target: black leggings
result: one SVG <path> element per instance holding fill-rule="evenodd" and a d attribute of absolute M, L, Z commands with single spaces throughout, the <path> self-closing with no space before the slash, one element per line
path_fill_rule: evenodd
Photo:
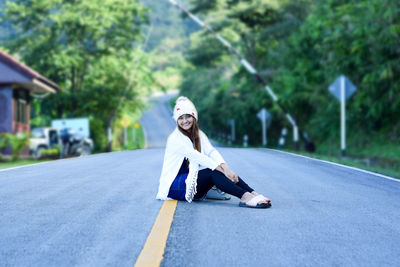
<path fill-rule="evenodd" d="M 239 177 L 239 182 L 235 184 L 221 172 L 216 170 L 212 171 L 213 170 L 207 168 L 199 171 L 198 173 L 197 186 L 197 192 L 194 198 L 196 199 L 202 198 L 214 185 L 221 190 L 225 192 L 240 198 L 245 194 L 243 193 L 255 191 L 251 188 Z"/>

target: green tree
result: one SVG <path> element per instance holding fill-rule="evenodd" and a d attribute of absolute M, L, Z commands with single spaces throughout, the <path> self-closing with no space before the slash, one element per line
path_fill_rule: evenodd
<path fill-rule="evenodd" d="M 209 33 L 204 30 L 191 36 L 191 46 L 185 57 L 194 65 L 187 69 L 184 75 L 185 79 L 182 85 L 182 92 L 195 99 L 197 95 L 211 94 L 208 98 L 216 100 L 207 102 L 201 123 L 211 132 L 229 132 L 226 120 L 232 118 L 236 121 L 238 136 L 249 135 L 251 144 L 261 144 L 261 126 L 256 114 L 263 106 L 271 111 L 273 115 L 275 127 L 270 131 L 277 139 L 281 128 L 287 124 L 284 114 L 271 100 L 257 80 L 241 67 L 237 57 L 233 55 Z M 208 24 L 225 38 L 247 58 L 252 65 L 256 67 L 265 80 L 271 82 L 278 69 L 274 64 L 280 56 L 277 51 L 289 34 L 296 30 L 307 15 L 308 1 L 295 2 L 291 1 L 233 1 L 224 1 L 192 1 L 193 11 L 201 12 Z M 198 93 L 200 87 L 205 87 L 208 91 Z M 204 86 L 198 84 L 204 82 Z M 215 112 L 211 115 L 211 109 Z M 202 67 L 205 71 L 200 70 Z"/>
<path fill-rule="evenodd" d="M 139 95 L 143 94 L 143 87 L 135 86 L 139 83 L 129 83 L 131 76 L 139 77 L 138 72 L 143 71 L 141 67 L 129 65 L 136 56 L 132 51 L 134 47 L 139 47 L 143 39 L 142 32 L 142 26 L 148 23 L 148 10 L 136 0 L 96 0 L 92 1 L 76 0 L 45 0 L 41 1 L 25 0 L 7 2 L 4 20 L 11 22 L 20 33 L 16 39 L 7 40 L 4 44 L 11 52 L 19 55 L 23 62 L 57 83 L 61 85 L 62 91 L 45 99 L 42 103 L 41 114 L 48 114 L 52 118 L 86 116 L 102 121 L 105 129 L 112 122 L 111 118 L 122 96 L 123 103 L 132 108 L 137 109 L 141 107 Z M 118 109 L 116 116 L 120 114 L 122 109 Z M 138 65 L 143 61 L 135 61 Z"/>
<path fill-rule="evenodd" d="M 400 102 L 396 96 L 400 93 L 399 81 L 400 77 L 399 22 L 398 11 L 400 4 L 396 1 L 387 0 L 383 1 L 336 1 L 318 2 L 298 31 L 290 36 L 281 52 L 282 58 L 278 61 L 280 66 L 279 73 L 274 81 L 277 87 L 283 87 L 292 100 L 288 104 L 294 109 L 303 111 L 302 115 L 304 120 L 308 121 L 308 126 L 312 131 L 314 136 L 322 141 L 337 134 L 338 124 L 338 104 L 328 92 L 327 88 L 341 72 L 349 77 L 358 87 L 358 92 L 350 100 L 348 107 L 349 123 L 359 129 L 358 135 L 362 138 L 366 133 L 381 132 L 389 140 L 398 134 L 400 126 L 396 119 L 400 117 L 399 108 Z"/>
<path fill-rule="evenodd" d="M 150 63 L 154 78 L 153 88 L 164 90 L 171 88 L 175 89 L 179 87 L 182 77 L 181 73 L 187 64 L 183 56 L 184 52 L 189 45 L 189 34 L 200 29 L 191 19 L 187 18 L 182 20 L 178 9 L 167 1 L 151 0 L 142 0 L 143 4 L 147 7 L 151 9 L 149 16 L 152 25 L 147 27 L 146 32 L 150 33 L 144 50 L 150 53 L 151 63 Z M 187 5 L 187 0 L 180 2 Z"/>
<path fill-rule="evenodd" d="M 339 129 L 338 104 L 326 89 L 340 73 L 346 74 L 358 87 L 358 92 L 350 99 L 348 107 L 348 123 L 355 126 L 360 130 L 351 133 L 366 141 L 369 135 L 375 133 L 381 135 L 383 139 L 398 142 L 399 122 L 399 76 L 400 28 L 398 12 L 400 5 L 398 1 L 391 0 L 351 1 L 332 0 L 328 1 L 284 1 L 260 0 L 238 1 L 232 0 L 198 1 L 192 0 L 191 8 L 245 56 L 274 90 L 287 110 L 295 116 L 300 127 L 306 130 L 319 144 L 335 137 Z M 181 92 L 195 99 L 202 110 L 202 124 L 214 132 L 228 132 L 226 121 L 227 117 L 236 119 L 238 132 L 242 134 L 246 131 L 255 133 L 251 141 L 260 135 L 259 121 L 254 117 L 257 110 L 264 106 L 271 111 L 273 118 L 272 127 L 269 132 L 276 140 L 282 126 L 289 126 L 284 115 L 271 100 L 254 78 L 242 68 L 236 58 L 232 55 L 206 31 L 202 31 L 191 35 L 191 47 L 186 54 L 186 59 L 193 65 L 186 68 Z M 201 101 L 205 94 L 207 100 Z"/>

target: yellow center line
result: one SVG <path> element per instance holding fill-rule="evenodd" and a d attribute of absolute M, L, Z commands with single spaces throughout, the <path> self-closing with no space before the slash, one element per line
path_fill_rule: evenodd
<path fill-rule="evenodd" d="M 162 261 L 165 248 L 170 229 L 173 219 L 177 204 L 177 200 L 166 200 L 163 204 L 155 221 L 151 231 L 137 260 L 134 267 L 151 266 L 160 266 Z"/>

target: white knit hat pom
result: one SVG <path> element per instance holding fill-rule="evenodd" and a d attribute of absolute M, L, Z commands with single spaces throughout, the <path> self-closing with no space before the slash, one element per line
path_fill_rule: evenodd
<path fill-rule="evenodd" d="M 176 99 L 175 106 L 178 102 L 188 100 L 188 98 L 184 96 L 180 96 Z"/>

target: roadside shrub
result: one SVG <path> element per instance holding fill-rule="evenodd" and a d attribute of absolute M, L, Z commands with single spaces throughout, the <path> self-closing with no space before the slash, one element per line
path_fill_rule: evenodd
<path fill-rule="evenodd" d="M 8 146 L 7 138 L 5 134 L 7 133 L 0 133 L 0 159 L 2 159 L 3 154 L 1 153 L 2 149 L 6 149 Z"/>
<path fill-rule="evenodd" d="M 60 149 L 56 147 L 55 148 L 47 149 L 43 149 L 41 152 L 41 158 L 49 158 L 54 159 L 59 158 L 60 154 Z"/>
<path fill-rule="evenodd" d="M 102 152 L 106 150 L 107 142 L 107 132 L 106 127 L 102 120 L 94 118 L 90 118 L 90 124 L 91 138 L 93 139 L 94 145 L 94 152 Z"/>
<path fill-rule="evenodd" d="M 12 154 L 11 154 L 13 162 L 19 159 L 20 152 L 29 144 L 29 140 L 27 135 L 26 134 L 22 134 L 20 133 L 15 135 L 5 132 L 6 133 L 1 133 L 0 138 L 0 149 L 3 149 L 8 147 L 9 145 L 11 148 Z M 1 153 L 0 156 L 2 156 Z"/>

